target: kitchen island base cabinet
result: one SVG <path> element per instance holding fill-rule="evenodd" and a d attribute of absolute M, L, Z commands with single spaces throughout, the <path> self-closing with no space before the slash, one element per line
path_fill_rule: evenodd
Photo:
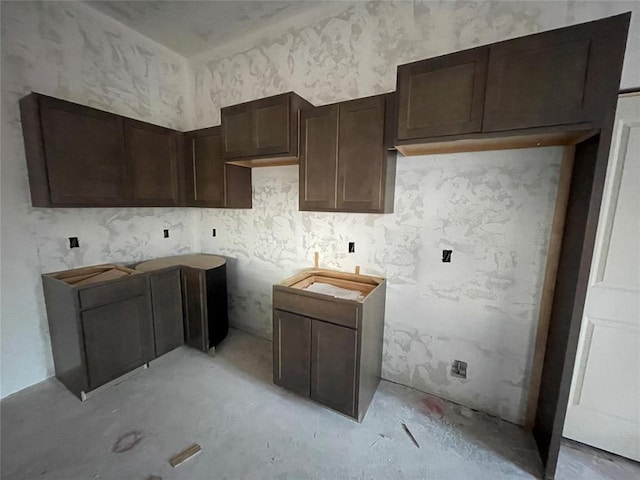
<path fill-rule="evenodd" d="M 386 282 L 382 278 L 348 274 L 320 269 L 313 269 L 276 285 L 273 289 L 273 375 L 274 383 L 300 395 L 311 399 L 360 422 L 362 421 L 379 383 L 381 371 Z M 305 290 L 306 286 L 316 282 L 356 289 L 362 292 L 363 298 L 356 300 L 338 298 Z"/>

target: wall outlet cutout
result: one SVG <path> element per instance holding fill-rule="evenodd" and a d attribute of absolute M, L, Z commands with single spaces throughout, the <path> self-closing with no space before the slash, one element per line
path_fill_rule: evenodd
<path fill-rule="evenodd" d="M 450 263 L 451 261 L 452 250 L 443 250 L 442 253 L 442 262 L 445 263 Z"/>
<path fill-rule="evenodd" d="M 355 253 L 355 242 L 349 242 L 348 245 L 348 252 L 351 253 Z"/>
<path fill-rule="evenodd" d="M 212 230 L 212 236 L 215 237 L 216 237 L 216 230 L 214 227 Z"/>
<path fill-rule="evenodd" d="M 79 246 L 79 242 L 77 237 L 69 237 L 69 242 L 70 248 L 78 248 Z"/>
<path fill-rule="evenodd" d="M 164 228 L 163 233 L 164 238 L 169 238 L 169 230 Z"/>
<path fill-rule="evenodd" d="M 462 361 L 458 360 L 454 360 L 452 366 L 451 371 L 451 375 L 459 378 L 463 378 L 466 379 L 467 377 L 467 362 Z"/>

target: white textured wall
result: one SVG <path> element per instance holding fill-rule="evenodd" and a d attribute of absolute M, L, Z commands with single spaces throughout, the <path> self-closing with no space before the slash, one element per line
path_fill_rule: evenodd
<path fill-rule="evenodd" d="M 166 126 L 181 128 L 185 125 L 186 61 L 82 4 L 49 2 L 3 2 L 1 6 L 2 23 L 1 136 L 1 218 L 2 232 L 1 255 L 1 395 L 5 396 L 54 374 L 40 278 L 40 273 L 104 262 L 133 260 L 193 250 L 198 240 L 195 211 L 188 209 L 40 209 L 31 207 L 18 104 L 19 99 L 31 90 Z M 70 235 L 79 237 L 80 248 L 69 250 L 67 239 Z M 170 228 L 170 239 L 162 239 L 163 228 Z"/>
<path fill-rule="evenodd" d="M 384 377 L 520 423 L 523 419 L 537 317 L 561 154 L 560 148 L 404 158 L 399 157 L 394 215 L 319 214 L 297 212 L 298 184 L 296 167 L 254 168 L 254 208 L 250 211 L 202 210 L 202 250 L 230 256 L 230 314 L 233 325 L 266 337 L 271 337 L 271 284 L 311 264 L 314 250 L 320 252 L 322 266 L 349 270 L 359 263 L 364 271 L 389 278 L 385 336 Z M 344 12 L 302 27 L 272 33 L 250 48 L 240 42 L 190 59 L 196 128 L 218 124 L 220 107 L 292 90 L 318 105 L 395 90 L 397 64 L 632 10 L 640 17 L 640 4 L 612 2 L 374 2 L 351 5 Z M 639 31 L 634 20 L 624 73 L 623 87 L 640 84 Z M 454 358 L 469 362 L 468 380 L 455 379 L 447 373 Z M 442 248 L 454 251 L 451 265 L 440 263 Z M 356 254 L 347 254 L 347 242 L 356 241 Z M 211 238 L 211 228 L 217 228 L 218 237 Z"/>

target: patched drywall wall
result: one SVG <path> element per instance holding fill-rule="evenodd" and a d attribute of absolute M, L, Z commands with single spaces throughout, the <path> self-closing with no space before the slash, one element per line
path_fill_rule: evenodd
<path fill-rule="evenodd" d="M 1 395 L 5 396 L 54 374 L 40 277 L 41 273 L 98 263 L 137 260 L 156 256 L 192 251 L 198 239 L 195 212 L 190 209 L 43 209 L 31 207 L 18 103 L 19 99 L 31 90 L 165 126 L 181 128 L 185 125 L 186 75 L 186 60 L 82 4 L 67 2 L 4 2 L 0 5 L 2 18 L 1 139 L 1 216 L 2 234 L 1 257 Z M 70 235 L 79 237 L 80 248 L 70 250 L 67 239 Z M 161 232 L 167 227 L 170 231 L 170 239 L 164 239 Z"/>
<path fill-rule="evenodd" d="M 271 285 L 312 264 L 314 250 L 320 252 L 322 266 L 346 270 L 361 264 L 363 271 L 388 277 L 383 377 L 521 423 L 524 415 L 545 262 L 562 151 L 558 148 L 406 158 L 399 156 L 394 215 L 323 214 L 298 212 L 298 183 L 296 167 L 253 169 L 254 210 L 202 210 L 202 250 L 229 256 L 230 318 L 234 326 L 267 337 L 271 337 Z M 632 2 L 585 3 L 561 2 L 371 2 L 353 5 L 341 13 L 308 26 L 277 32 L 251 47 L 230 45 L 189 60 L 195 108 L 195 128 L 218 124 L 220 107 L 293 90 L 316 105 L 320 105 L 395 90 L 396 65 L 518 36 L 638 9 Z M 637 85 L 638 63 L 638 28 L 633 24 L 624 79 Z M 454 358 L 469 362 L 467 381 L 453 378 L 448 371 Z M 441 263 L 442 249 L 453 249 L 452 264 Z M 356 241 L 356 254 L 347 254 L 347 242 Z M 217 238 L 211 237 L 211 228 L 217 228 Z"/>

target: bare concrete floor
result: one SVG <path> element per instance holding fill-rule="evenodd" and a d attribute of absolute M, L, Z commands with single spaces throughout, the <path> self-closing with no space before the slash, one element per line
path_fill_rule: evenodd
<path fill-rule="evenodd" d="M 49 380 L 1 401 L 1 479 L 141 479 L 154 475 L 167 479 L 471 479 L 538 479 L 542 470 L 531 435 L 513 425 L 383 380 L 362 425 L 271 384 L 271 343 L 233 329 L 213 358 L 183 346 L 152 363 L 152 367 L 82 403 L 55 380 Z M 575 446 L 564 447 L 558 479 L 638 479 L 640 472 L 638 464 L 626 460 L 597 457 Z M 202 445 L 202 453 L 174 469 L 167 460 L 194 442 Z M 401 427 L 404 421 L 421 446 L 416 448 Z"/>

